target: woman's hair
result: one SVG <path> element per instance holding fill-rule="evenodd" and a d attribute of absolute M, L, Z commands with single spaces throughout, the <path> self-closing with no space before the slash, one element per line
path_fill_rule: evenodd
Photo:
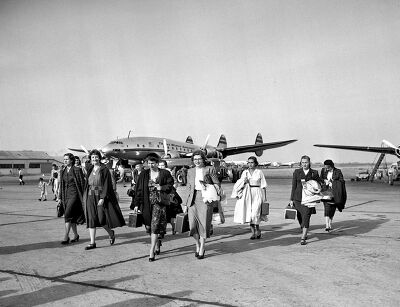
<path fill-rule="evenodd" d="M 329 159 L 324 161 L 324 165 L 327 165 L 332 167 L 333 169 L 334 165 L 334 164 L 332 160 Z"/>
<path fill-rule="evenodd" d="M 255 156 L 251 156 L 246 160 L 250 160 L 250 159 L 254 161 L 255 166 L 258 166 L 259 164 L 259 163 L 256 157 Z"/>
<path fill-rule="evenodd" d="M 64 154 L 64 156 L 68 156 L 71 161 L 72 161 L 72 165 L 75 165 L 75 156 L 71 153 L 68 153 Z"/>
<path fill-rule="evenodd" d="M 146 158 L 146 161 L 149 161 L 158 163 L 160 159 L 158 155 L 154 153 L 150 153 Z"/>
<path fill-rule="evenodd" d="M 97 155 L 99 158 L 100 160 L 102 157 L 102 156 L 99 150 L 95 149 L 94 149 L 90 151 L 89 156 L 89 158 L 90 160 L 92 155 Z"/>
<path fill-rule="evenodd" d="M 311 162 L 310 157 L 306 155 L 303 155 L 300 160 L 300 166 L 301 164 L 301 160 L 306 159 L 307 159 L 310 164 Z"/>
<path fill-rule="evenodd" d="M 192 155 L 191 160 L 193 161 L 195 155 L 197 155 L 201 156 L 202 159 L 204 164 L 206 164 L 207 160 L 207 158 L 205 154 L 202 150 L 195 150 Z"/>

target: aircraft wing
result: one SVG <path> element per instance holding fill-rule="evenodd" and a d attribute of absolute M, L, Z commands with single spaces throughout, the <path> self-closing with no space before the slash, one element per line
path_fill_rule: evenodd
<path fill-rule="evenodd" d="M 255 152 L 255 151 L 271 149 L 281 147 L 297 141 L 298 140 L 289 140 L 285 141 L 281 141 L 268 143 L 263 143 L 248 145 L 233 147 L 221 148 L 217 151 L 221 152 L 224 157 L 232 155 L 244 153 L 249 152 Z"/>
<path fill-rule="evenodd" d="M 70 148 L 68 147 L 69 150 L 73 151 L 86 153 L 83 149 L 79 148 L 80 149 Z"/>
<path fill-rule="evenodd" d="M 328 145 L 320 144 L 316 144 L 313 146 L 320 147 L 328 148 L 341 149 L 350 150 L 361 151 L 370 152 L 381 153 L 397 155 L 394 148 L 386 147 L 379 147 L 359 146 L 355 146 L 335 145 Z"/>

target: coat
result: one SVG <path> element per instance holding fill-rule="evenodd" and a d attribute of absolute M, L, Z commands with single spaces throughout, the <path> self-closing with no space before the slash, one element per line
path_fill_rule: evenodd
<path fill-rule="evenodd" d="M 332 188 L 333 200 L 335 204 L 339 211 L 341 211 L 344 209 L 346 201 L 347 201 L 347 193 L 345 185 L 345 181 L 342 174 L 341 170 L 334 167 L 333 169 L 332 180 Z M 321 180 L 323 180 L 327 179 L 327 176 L 328 172 L 325 168 L 321 168 Z"/>
<path fill-rule="evenodd" d="M 195 188 L 195 183 L 196 169 L 192 168 L 188 170 L 187 175 L 187 182 L 185 188 L 182 192 L 182 205 L 189 207 L 192 205 Z M 212 181 L 212 184 L 220 186 L 220 182 L 219 182 L 215 168 L 216 167 L 210 166 L 205 166 L 204 175 L 204 176 L 209 175 Z"/>
<path fill-rule="evenodd" d="M 108 227 L 111 228 L 121 227 L 126 225 L 125 220 L 122 213 L 115 193 L 113 187 L 112 181 L 111 174 L 107 166 L 101 164 L 99 171 L 102 188 L 100 195 L 100 199 L 104 199 L 104 203 L 103 205 L 106 217 Z M 88 179 L 90 175 L 93 170 L 93 165 L 87 168 L 86 180 L 84 196 L 85 200 L 87 199 L 89 187 L 88 183 Z M 85 212 L 87 216 L 86 205 L 85 207 Z"/>
<path fill-rule="evenodd" d="M 292 181 L 292 186 L 290 200 L 292 201 L 301 202 L 302 200 L 302 193 L 303 187 L 301 181 L 303 179 L 306 181 L 310 180 L 314 180 L 318 182 L 319 183 L 321 183 L 321 180 L 317 171 L 310 168 L 306 176 L 302 168 L 301 168 L 294 170 Z"/>
<path fill-rule="evenodd" d="M 151 225 L 152 211 L 152 206 L 150 202 L 149 193 L 149 187 L 148 185 L 150 177 L 150 169 L 142 171 L 139 176 L 136 183 L 135 190 L 135 194 L 133 202 L 134 206 L 138 208 L 141 212 L 143 216 L 144 225 L 149 226 Z M 161 188 L 160 193 L 161 200 L 165 200 L 170 198 L 169 194 L 172 192 L 172 188 L 174 183 L 174 179 L 169 171 L 164 169 L 159 169 L 159 180 L 158 182 Z"/>
<path fill-rule="evenodd" d="M 78 192 L 79 198 L 82 204 L 83 211 L 85 212 L 85 203 L 83 197 L 85 185 L 85 177 L 83 173 L 81 168 L 76 166 L 72 166 L 71 169 L 74 179 Z M 58 194 L 59 193 L 58 197 L 65 208 L 66 190 L 64 180 L 63 181 L 64 173 L 66 169 L 68 168 L 64 167 L 60 170 L 59 183 L 60 181 L 59 190 Z"/>
<path fill-rule="evenodd" d="M 251 204 L 252 200 L 251 195 L 250 188 L 249 184 L 244 184 L 244 178 L 240 178 L 235 184 L 233 188 L 231 198 L 238 198 L 235 205 L 234 216 L 234 223 L 241 223 L 239 224 L 249 223 L 251 220 Z"/>

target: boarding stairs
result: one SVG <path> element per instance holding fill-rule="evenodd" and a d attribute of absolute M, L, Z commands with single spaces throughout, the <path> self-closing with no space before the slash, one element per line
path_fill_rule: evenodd
<path fill-rule="evenodd" d="M 385 156 L 385 153 L 381 153 L 370 175 L 370 179 L 369 177 L 370 182 L 373 182 L 375 177 L 375 175 L 381 163 Z"/>

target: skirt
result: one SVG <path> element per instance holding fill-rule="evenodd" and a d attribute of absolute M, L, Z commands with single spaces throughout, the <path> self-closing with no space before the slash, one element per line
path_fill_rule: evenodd
<path fill-rule="evenodd" d="M 151 229 L 151 233 L 156 234 L 162 235 L 163 236 L 166 232 L 167 221 L 166 212 L 166 206 L 162 205 L 161 207 L 159 204 L 154 204 L 152 208 Z"/>
<path fill-rule="evenodd" d="M 212 221 L 213 209 L 213 203 L 203 203 L 202 193 L 195 193 L 192 205 L 188 209 L 188 214 L 190 233 L 188 233 L 192 236 L 196 234 L 203 238 L 210 238 L 210 233 Z"/>
<path fill-rule="evenodd" d="M 65 222 L 67 222 L 79 224 L 84 224 L 85 222 L 85 217 L 81 201 L 80 200 L 78 195 L 77 194 L 73 196 L 71 196 L 66 198 L 64 206 L 65 213 L 64 214 L 64 218 Z"/>

